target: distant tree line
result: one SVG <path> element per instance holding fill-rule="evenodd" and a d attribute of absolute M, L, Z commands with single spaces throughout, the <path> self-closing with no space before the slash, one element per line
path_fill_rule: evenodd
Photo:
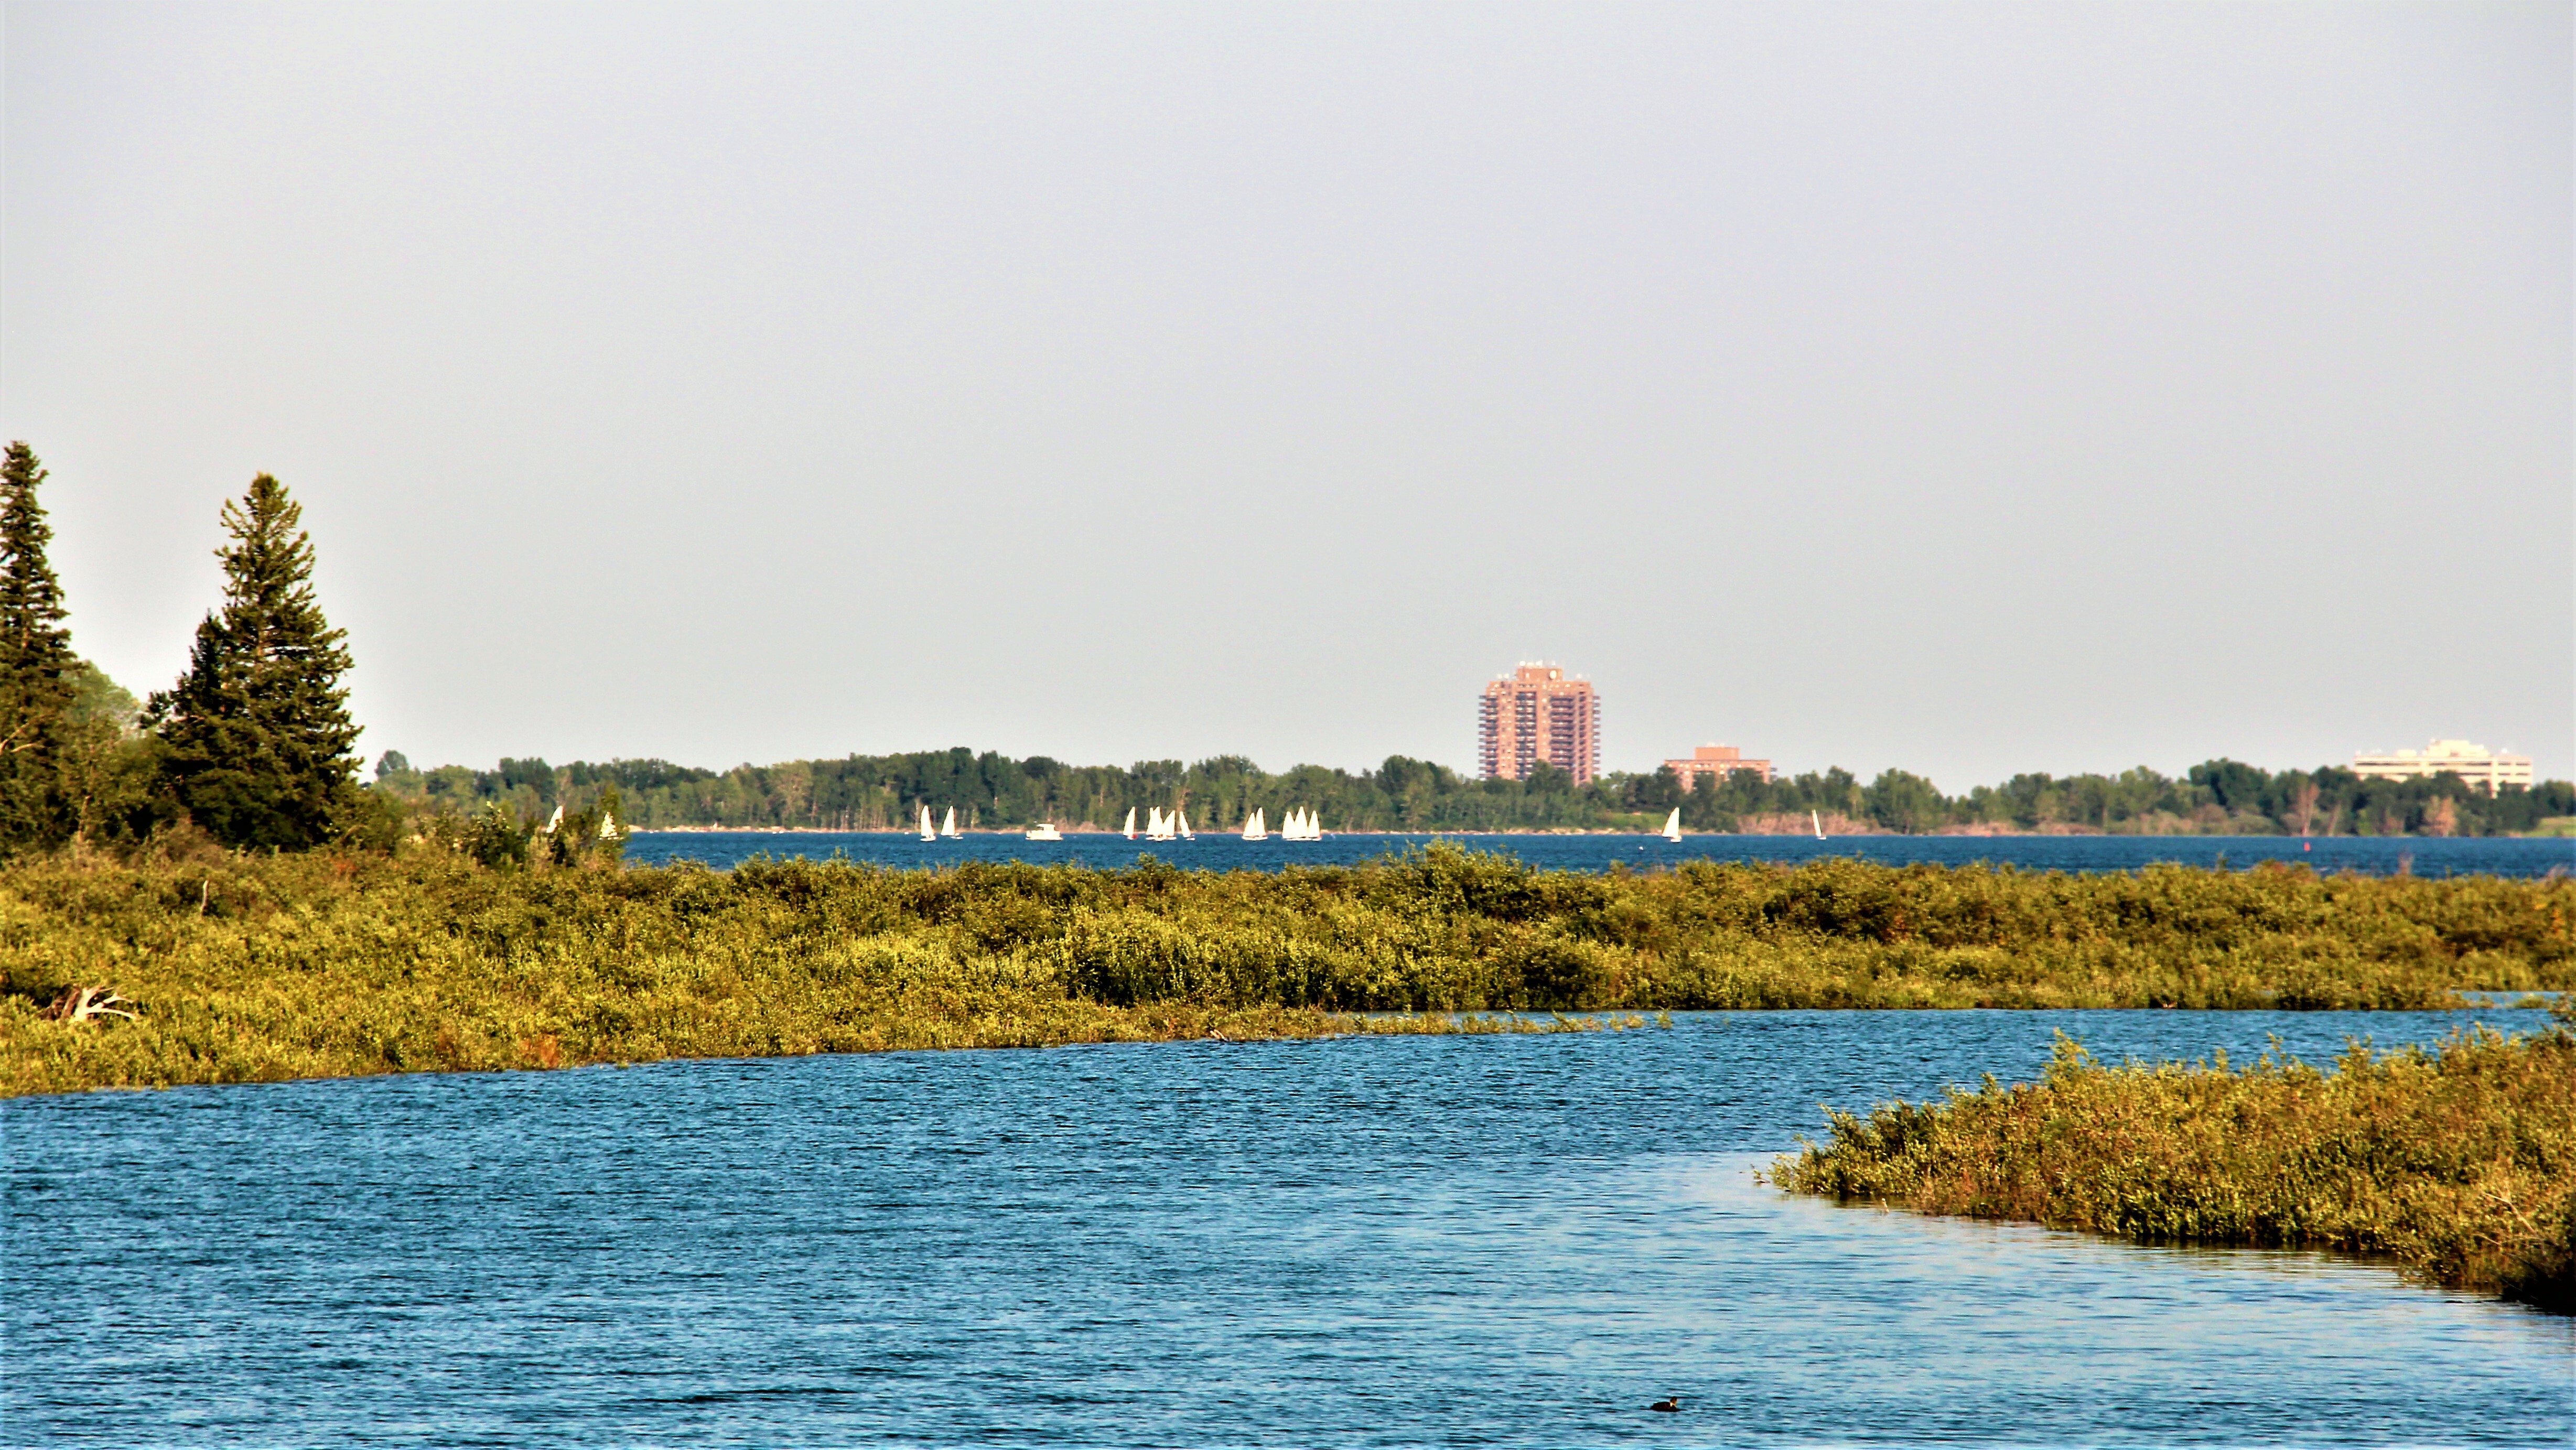
<path fill-rule="evenodd" d="M 1257 807 L 1274 821 L 1301 807 L 1339 831 L 1478 831 L 1641 828 L 1678 807 L 1689 830 L 1804 830 L 1811 813 L 1831 830 L 2486 835 L 2562 826 L 2576 815 L 2576 788 L 2562 781 L 2487 795 L 2450 774 L 2408 781 L 2366 780 L 2341 767 L 2276 772 L 2216 759 L 2173 779 L 2142 767 L 2113 775 L 2024 775 L 1953 798 L 1920 776 L 1888 769 L 1866 784 L 1839 767 L 1765 783 L 1752 775 L 1702 776 L 1690 789 L 1667 768 L 1582 784 L 1544 764 L 1525 782 L 1469 779 L 1439 764 L 1395 756 L 1371 772 L 1305 765 L 1272 775 L 1241 756 L 1092 767 L 960 749 L 704 770 L 648 759 L 552 766 L 542 759 L 505 759 L 490 772 L 449 765 L 423 771 L 387 751 L 370 790 L 358 784 L 357 727 L 347 711 L 345 634 L 328 623 L 313 590 L 314 549 L 285 487 L 265 473 L 222 509 L 224 598 L 198 625 L 185 674 L 140 704 L 73 651 L 63 590 L 49 563 L 50 527 L 37 495 L 47 473 L 26 443 L 10 443 L 0 464 L 0 856 L 68 848 L 301 850 L 333 843 L 389 848 L 406 834 L 430 837 L 494 865 L 615 857 L 621 827 L 703 826 L 891 829 L 953 808 L 969 828 L 1015 828 L 1039 821 L 1104 829 L 1150 807 L 1183 807 L 1204 830 L 1234 829 Z"/>
<path fill-rule="evenodd" d="M 464 816 L 499 805 L 532 820 L 561 806 L 587 809 L 613 788 L 633 826 L 884 830 L 910 827 L 923 807 L 973 828 L 1018 828 L 1038 821 L 1112 829 L 1133 809 L 1184 807 L 1199 830 L 1235 830 L 1255 807 L 1276 823 L 1291 807 L 1316 810 L 1334 831 L 1481 831 L 1646 828 L 1678 806 L 1686 829 L 1703 832 L 1808 830 L 1812 812 L 1833 832 L 2047 831 L 2164 834 L 2486 835 L 2529 831 L 2576 814 L 2576 787 L 2562 781 L 2490 795 L 2450 774 L 2408 781 L 2365 779 L 2342 767 L 2272 772 L 2231 760 L 2210 760 L 2176 779 L 2142 767 L 2113 775 L 2025 775 L 1949 797 L 1919 775 L 1888 769 L 1867 783 L 1839 768 L 1763 782 L 1751 774 L 1700 777 L 1690 789 L 1666 767 L 1649 774 L 1613 773 L 1585 786 L 1543 764 L 1527 782 L 1471 779 L 1439 764 L 1395 756 L 1371 772 L 1307 765 L 1271 775 L 1241 756 L 1076 767 L 1042 756 L 1020 759 L 964 749 L 745 765 L 721 772 L 644 759 L 553 766 L 541 759 L 505 759 L 492 771 L 449 765 L 421 771 L 392 751 L 377 763 L 376 788 L 416 811 Z"/>

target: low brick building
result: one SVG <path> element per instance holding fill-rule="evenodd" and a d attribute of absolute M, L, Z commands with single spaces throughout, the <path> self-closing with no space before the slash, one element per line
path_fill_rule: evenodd
<path fill-rule="evenodd" d="M 1774 771 L 1769 759 L 1744 759 L 1736 747 L 1720 745 L 1703 745 L 1695 748 L 1692 758 L 1665 760 L 1664 765 L 1680 777 L 1685 787 L 1695 789 L 1698 775 L 1721 776 L 1738 772 L 1754 773 L 1765 784 L 1772 782 Z"/>

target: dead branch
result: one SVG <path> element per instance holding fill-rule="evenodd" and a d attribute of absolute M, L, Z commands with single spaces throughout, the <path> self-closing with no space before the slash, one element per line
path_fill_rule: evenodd
<path fill-rule="evenodd" d="M 139 1018 L 139 1012 L 127 1009 L 135 1005 L 106 986 L 76 987 L 67 990 L 39 1015 L 44 1019 L 76 1023 L 112 1016 L 134 1020 Z"/>

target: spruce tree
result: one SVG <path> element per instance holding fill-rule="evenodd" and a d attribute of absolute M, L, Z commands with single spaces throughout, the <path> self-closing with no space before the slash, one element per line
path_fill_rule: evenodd
<path fill-rule="evenodd" d="M 274 477 L 262 473 L 240 500 L 226 503 L 221 519 L 234 542 L 217 552 L 227 577 L 225 603 L 199 625 L 187 674 L 170 690 L 152 696 L 146 718 L 164 746 L 163 774 L 167 789 L 196 824 L 230 847 L 305 849 L 332 839 L 356 802 L 356 726 L 349 717 L 341 677 L 351 666 L 342 631 L 329 627 L 311 588 L 314 549 L 300 526 L 301 511 Z"/>
<path fill-rule="evenodd" d="M 65 781 L 66 740 L 82 667 L 71 650 L 61 587 L 46 555 L 52 533 L 36 494 L 47 474 L 26 442 L 8 443 L 0 468 L 0 850 L 48 849 L 69 840 L 78 817 Z"/>

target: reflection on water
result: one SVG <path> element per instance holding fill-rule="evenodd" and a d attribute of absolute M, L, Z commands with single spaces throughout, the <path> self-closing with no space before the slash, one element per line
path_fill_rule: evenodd
<path fill-rule="evenodd" d="M 1754 1184 L 1751 1172 L 1838 1105 L 2037 1069 L 2060 1026 L 2112 1057 L 2255 1052 L 2274 1031 L 2312 1057 L 2363 1031 L 2385 1044 L 2439 1035 L 2449 1014 L 1971 1013 L 1707 1014 L 1666 1032 L 893 1055 L 95 1095 L 8 1103 L 6 1422 L 10 1440 L 90 1444 L 369 1443 L 1724 1444 L 2566 1444 L 2570 1323 L 2406 1285 L 2387 1269 L 2317 1256 L 2145 1249 L 2067 1234 L 1793 1200 Z M 1684 1397 L 1680 1417 L 1641 1408 L 1667 1392 Z"/>

